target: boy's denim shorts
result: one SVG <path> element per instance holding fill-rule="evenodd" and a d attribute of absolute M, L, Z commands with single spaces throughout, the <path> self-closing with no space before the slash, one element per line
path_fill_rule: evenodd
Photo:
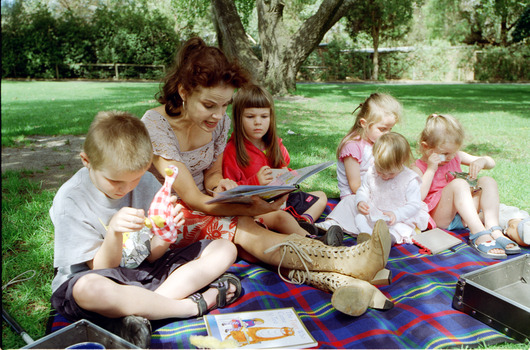
<path fill-rule="evenodd" d="M 168 277 L 174 271 L 181 266 L 198 258 L 206 247 L 212 241 L 208 240 L 201 240 L 183 248 L 170 250 L 154 262 L 150 263 L 146 260 L 137 268 L 133 269 L 122 267 L 84 271 L 74 276 L 65 282 L 52 294 L 51 301 L 52 307 L 60 314 L 72 322 L 82 319 L 86 319 L 99 325 L 103 324 L 109 319 L 101 315 L 81 308 L 74 299 L 73 294 L 73 287 L 78 280 L 85 275 L 92 273 L 106 277 L 117 283 L 124 285 L 138 286 L 153 291 L 157 289 Z"/>

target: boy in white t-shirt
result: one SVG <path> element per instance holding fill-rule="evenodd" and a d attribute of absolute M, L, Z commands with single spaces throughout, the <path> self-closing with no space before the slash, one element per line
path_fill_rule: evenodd
<path fill-rule="evenodd" d="M 84 167 L 62 186 L 56 194 L 50 212 L 55 234 L 54 267 L 58 270 L 52 284 L 52 306 L 62 315 L 71 321 L 87 319 L 106 328 L 142 348 L 149 347 L 151 336 L 150 320 L 178 317 L 183 318 L 200 316 L 216 307 L 222 307 L 236 300 L 241 291 L 241 285 L 236 276 L 224 273 L 237 258 L 236 246 L 228 240 L 200 241 L 180 249 L 169 249 L 170 243 L 144 229 L 145 216 L 153 198 L 160 188 L 160 182 L 148 171 L 152 158 L 152 147 L 148 131 L 139 119 L 125 112 L 100 112 L 93 121 L 80 154 Z M 181 205 L 171 204 L 171 215 L 179 228 L 183 224 Z M 138 232 L 144 233 L 136 236 L 136 249 L 125 251 L 124 238 Z M 130 257 L 136 253 L 141 256 Z"/>

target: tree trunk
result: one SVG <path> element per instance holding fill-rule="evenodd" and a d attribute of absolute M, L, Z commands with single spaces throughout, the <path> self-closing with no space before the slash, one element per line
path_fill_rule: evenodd
<path fill-rule="evenodd" d="M 260 75 L 262 68 L 262 64 L 253 52 L 252 47 L 247 37 L 233 0 L 214 1 L 212 3 L 212 15 L 217 35 L 219 46 L 229 58 L 238 60 L 242 66 L 250 72 L 254 78 Z"/>
<path fill-rule="evenodd" d="M 508 33 L 507 25 L 507 21 L 504 15 L 501 21 L 501 28 L 500 32 L 501 44 L 504 48 L 505 47 L 507 46 L 507 31 Z"/>
<path fill-rule="evenodd" d="M 341 18 L 346 14 L 347 10 L 356 0 L 327 0 L 323 1 L 316 13 L 305 21 L 294 34 L 289 32 L 284 26 L 283 19 L 284 0 L 256 0 L 258 19 L 258 26 L 262 56 L 262 62 L 253 54 L 239 17 L 233 0 L 212 0 L 213 13 L 216 18 L 216 24 L 220 46 L 227 55 L 238 58 L 242 65 L 252 72 L 256 81 L 266 86 L 273 95 L 285 95 L 296 90 L 296 75 L 301 65 L 309 55 L 318 45 L 327 31 Z"/>
<path fill-rule="evenodd" d="M 380 34 L 381 24 L 376 18 L 372 23 L 374 23 L 372 27 L 372 32 L 373 48 L 374 50 L 372 59 L 373 63 L 373 67 L 372 80 L 378 80 L 379 62 L 379 57 L 378 50 Z"/>

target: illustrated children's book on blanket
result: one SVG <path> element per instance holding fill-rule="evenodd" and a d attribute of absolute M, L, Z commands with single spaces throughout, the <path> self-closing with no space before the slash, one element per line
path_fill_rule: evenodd
<path fill-rule="evenodd" d="M 257 195 L 267 201 L 272 201 L 279 198 L 284 195 L 297 190 L 299 188 L 299 184 L 307 178 L 335 164 L 335 160 L 322 163 L 290 171 L 273 169 L 273 176 L 277 176 L 269 185 L 241 185 L 229 190 L 219 193 L 215 193 L 214 198 L 206 203 L 251 203 L 251 196 Z"/>
<path fill-rule="evenodd" d="M 308 331 L 292 306 L 291 308 L 285 308 L 243 312 L 211 315 L 205 315 L 204 318 L 209 336 L 216 338 L 221 341 L 225 342 L 229 340 L 235 341 L 238 347 L 245 348 L 309 348 L 319 345 Z"/>

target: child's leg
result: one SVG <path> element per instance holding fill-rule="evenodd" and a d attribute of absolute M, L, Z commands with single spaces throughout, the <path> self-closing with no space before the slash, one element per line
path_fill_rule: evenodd
<path fill-rule="evenodd" d="M 209 284 L 225 272 L 235 261 L 237 257 L 237 247 L 231 242 L 224 239 L 218 239 L 209 243 L 198 258 L 183 265 L 178 268 L 157 288 L 155 292 L 166 297 L 174 299 L 183 299 Z"/>
<path fill-rule="evenodd" d="M 480 232 L 485 230 L 484 225 L 480 219 L 478 212 L 479 201 L 480 197 L 477 196 L 473 197 L 470 190 L 469 185 L 464 179 L 455 179 L 448 184 L 442 191 L 442 195 L 440 201 L 434 210 L 432 216 L 437 225 L 442 228 L 447 228 L 458 211 L 463 220 L 467 225 L 472 234 Z M 480 244 L 494 239 L 491 235 L 484 235 L 476 239 L 476 244 Z M 503 249 L 494 248 L 489 251 L 490 253 L 499 254 L 505 253 Z"/>
<path fill-rule="evenodd" d="M 276 211 L 272 212 L 258 216 L 268 228 L 276 232 L 287 234 L 295 233 L 302 236 L 305 236 L 309 233 L 301 227 L 293 216 L 289 213 L 285 211 L 281 210 Z"/>
<path fill-rule="evenodd" d="M 305 211 L 302 215 L 307 217 L 307 214 L 311 219 L 311 223 L 314 223 L 320 216 L 324 211 L 326 207 L 327 203 L 327 197 L 325 193 L 321 191 L 317 191 L 313 192 L 308 193 L 319 198 L 312 206 Z"/>
<path fill-rule="evenodd" d="M 366 216 L 362 214 L 358 213 L 360 214 L 355 215 L 355 224 L 356 228 L 359 232 L 356 233 L 366 233 L 371 235 L 373 229 L 370 225 Z"/>
<path fill-rule="evenodd" d="M 198 309 L 196 303 L 186 297 L 210 283 L 226 271 L 235 260 L 237 251 L 233 243 L 223 240 L 217 240 L 209 244 L 204 250 L 198 259 L 189 262 L 176 269 L 160 287 L 154 292 L 138 286 L 126 285 L 119 284 L 108 278 L 95 274 L 88 274 L 80 278 L 74 286 L 73 291 L 74 299 L 81 308 L 112 318 L 123 317 L 129 315 L 137 315 L 152 320 L 175 317 L 186 318 L 198 315 Z M 218 291 L 211 288 L 203 294 L 209 308 L 215 305 Z M 227 294 L 227 300 L 234 296 L 235 286 L 230 286 L 230 290 Z"/>
<path fill-rule="evenodd" d="M 322 227 L 321 225 L 316 225 L 324 229 L 328 229 L 332 225 L 338 225 L 342 228 L 345 233 L 356 235 L 359 231 L 355 224 L 354 217 L 358 214 L 358 210 L 355 204 L 355 195 L 351 195 L 345 197 L 341 199 L 327 218 L 323 223 L 326 227 Z"/>
<path fill-rule="evenodd" d="M 482 188 L 482 191 L 480 192 L 479 209 L 481 209 L 483 214 L 484 226 L 489 229 L 495 227 L 498 229 L 492 230 L 492 237 L 495 239 L 504 236 L 502 230 L 499 225 L 499 211 L 500 203 L 498 191 L 498 186 L 495 180 L 488 176 L 483 176 L 478 179 L 478 186 Z M 509 243 L 504 247 L 508 249 L 517 247 L 515 246 L 517 245 Z"/>

